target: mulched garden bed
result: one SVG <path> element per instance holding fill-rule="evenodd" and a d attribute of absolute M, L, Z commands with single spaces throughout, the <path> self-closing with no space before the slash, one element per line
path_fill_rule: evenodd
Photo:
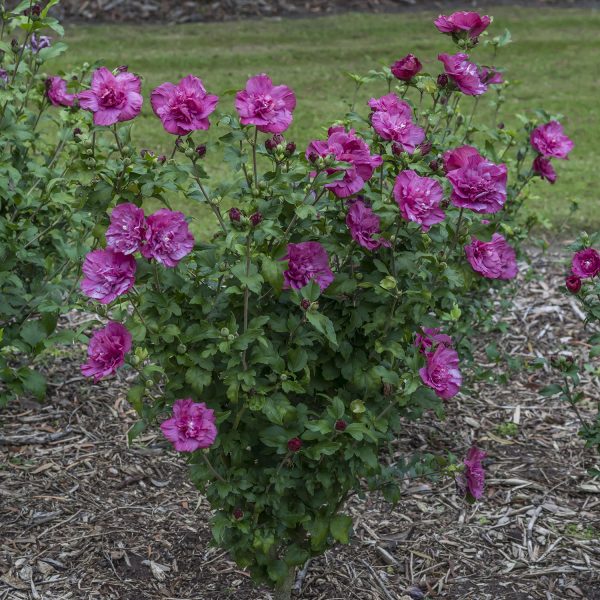
<path fill-rule="evenodd" d="M 597 0 L 482 0 L 467 3 L 456 0 L 62 0 L 59 10 L 62 17 L 68 21 L 88 21 L 92 22 L 105 21 L 176 23 L 199 21 L 222 21 L 234 19 L 265 17 L 297 17 L 336 14 L 350 11 L 369 12 L 390 12 L 422 10 L 463 10 L 484 9 L 491 6 L 532 6 L 544 8 L 555 7 L 597 7 Z"/>
<path fill-rule="evenodd" d="M 484 383 L 448 402 L 448 419 L 442 424 L 432 417 L 408 426 L 396 445 L 395 458 L 423 449 L 462 451 L 475 441 L 489 453 L 488 480 L 484 501 L 470 507 L 457 497 L 453 482 L 406 481 L 404 499 L 394 509 L 375 493 L 352 498 L 347 509 L 356 516 L 351 545 L 337 548 L 311 562 L 298 581 L 301 591 L 296 597 L 311 600 L 414 600 L 436 598 L 513 600 L 573 598 L 600 599 L 600 481 L 589 476 L 587 470 L 600 462 L 595 451 L 585 449 L 577 436 L 578 423 L 573 413 L 557 400 L 541 398 L 538 390 L 554 381 L 554 374 L 542 370 L 512 374 L 507 385 Z M 136 418 L 125 399 L 127 382 L 121 379 L 92 386 L 78 374 L 79 356 L 64 352 L 46 360 L 54 385 L 44 406 L 23 400 L 0 413 L 0 600 L 54 600 L 79 599 L 264 600 L 270 597 L 267 590 L 254 588 L 247 573 L 235 566 L 223 551 L 209 546 L 209 509 L 203 497 L 188 482 L 183 460 L 171 453 L 157 429 L 128 447 L 125 434 Z M 542 354 L 548 357 L 565 345 L 582 350 L 588 337 L 574 303 L 556 291 L 564 275 L 556 255 L 536 255 L 532 262 L 539 279 L 521 278 L 521 286 L 509 318 L 510 332 L 497 339 L 498 348 L 528 361 Z M 503 437 L 496 428 L 509 420 L 519 424 L 515 437 Z M 586 381 L 588 399 L 599 399 L 600 381 Z M 581 411 L 591 415 L 591 403 Z"/>

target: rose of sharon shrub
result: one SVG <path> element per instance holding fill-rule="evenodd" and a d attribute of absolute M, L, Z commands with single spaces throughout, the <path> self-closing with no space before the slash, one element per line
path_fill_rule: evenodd
<path fill-rule="evenodd" d="M 188 460 L 192 478 L 214 508 L 213 537 L 253 577 L 275 584 L 282 599 L 289 590 L 294 569 L 336 542 L 348 542 L 353 520 L 343 511 L 346 500 L 359 488 L 381 489 L 388 501 L 398 501 L 402 477 L 413 468 L 428 471 L 428 465 L 465 476 L 462 493 L 475 500 L 483 495 L 482 451 L 472 450 L 463 464 L 450 467 L 448 457 L 417 458 L 406 449 L 407 463 L 380 462 L 381 451 L 425 411 L 455 411 L 457 393 L 468 393 L 462 381 L 479 365 L 468 365 L 473 343 L 490 325 L 505 280 L 516 276 L 516 253 L 536 220 L 519 221 L 533 172 L 525 160 L 537 122 L 527 120 L 507 130 L 487 127 L 477 116 L 471 96 L 484 93 L 495 75 L 463 55 L 449 56 L 449 74 L 435 80 L 410 60 L 412 74 L 400 73 L 399 87 L 389 69 L 369 74 L 372 82 L 383 84 L 368 102 L 330 126 L 325 136 L 300 149 L 291 138 L 296 96 L 286 84 L 275 85 L 266 73 L 251 78 L 231 102 L 221 101 L 212 119 L 218 143 L 207 142 L 204 132 L 213 107 L 197 84 L 201 79 L 185 77 L 178 86 L 163 85 L 157 115 L 177 137 L 170 160 L 146 150 L 134 153 L 127 123 L 96 134 L 96 144 L 113 136 L 118 149 L 100 163 L 86 196 L 119 198 L 116 208 L 105 204 L 106 216 L 97 229 L 92 256 L 111 257 L 83 273 L 99 303 L 82 296 L 82 306 L 97 308 L 103 319 L 111 318 L 110 332 L 94 333 L 83 373 L 97 380 L 122 368 L 132 368 L 139 374 L 127 397 L 141 417 L 132 435 L 160 421 L 163 433 Z M 484 22 L 452 16 L 452 31 L 461 48 L 471 47 Z M 182 197 L 203 205 L 207 212 L 193 230 L 182 202 L 180 213 L 170 207 Z M 222 181 L 210 179 L 205 166 L 208 151 L 223 158 Z M 147 216 L 141 206 L 147 200 L 166 206 Z"/>

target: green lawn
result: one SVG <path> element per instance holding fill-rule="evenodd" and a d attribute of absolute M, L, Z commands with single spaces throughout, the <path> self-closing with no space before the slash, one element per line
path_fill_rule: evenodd
<path fill-rule="evenodd" d="M 66 69 L 81 62 L 102 59 L 109 69 L 124 63 L 143 77 L 146 101 L 142 116 L 136 120 L 135 135 L 140 145 L 163 152 L 172 147 L 173 137 L 163 131 L 160 123 L 153 115 L 147 99 L 152 88 L 167 80 L 174 81 L 191 72 L 202 78 L 208 90 L 218 94 L 243 87 L 247 76 L 262 72 L 270 74 L 276 83 L 286 83 L 295 90 L 298 100 L 293 126 L 286 136 L 302 148 L 312 138 L 322 134 L 322 128 L 344 113 L 352 97 L 353 83 L 343 74 L 347 71 L 363 73 L 391 62 L 409 52 L 415 53 L 431 73 L 441 69 L 436 57 L 439 51 L 454 52 L 449 38 L 437 33 L 432 24 L 433 13 L 418 13 L 383 15 L 353 14 L 315 19 L 271 20 L 177 26 L 80 26 L 67 28 L 66 40 L 72 49 L 55 67 Z M 506 76 L 521 83 L 512 92 L 504 110 L 502 121 L 510 123 L 516 112 L 538 107 L 563 114 L 566 131 L 575 142 L 575 149 L 569 162 L 556 161 L 560 180 L 553 186 L 541 181 L 536 188 L 537 198 L 531 206 L 556 224 L 564 220 L 571 200 L 578 200 L 582 206 L 572 224 L 597 227 L 600 220 L 595 178 L 598 161 L 600 74 L 600 10 L 573 10 L 499 9 L 488 12 L 496 17 L 490 31 L 494 36 L 510 28 L 515 43 L 502 50 L 496 62 L 509 70 Z M 479 47 L 474 53 L 475 61 L 491 63 L 491 50 Z M 380 95 L 387 90 L 374 85 L 364 92 L 364 102 L 371 93 Z M 232 110 L 233 99 L 231 95 L 221 99 L 221 109 Z M 208 165 L 220 166 L 218 157 L 211 157 Z"/>

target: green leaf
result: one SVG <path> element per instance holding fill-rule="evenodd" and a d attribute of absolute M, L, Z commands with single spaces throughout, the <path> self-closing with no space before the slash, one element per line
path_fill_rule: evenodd
<path fill-rule="evenodd" d="M 128 441 L 130 445 L 146 428 L 147 423 L 143 420 L 139 420 L 127 431 Z"/>
<path fill-rule="evenodd" d="M 20 336 L 27 344 L 33 348 L 44 339 L 47 337 L 46 329 L 40 320 L 30 320 L 25 323 L 21 329 Z"/>
<path fill-rule="evenodd" d="M 547 397 L 555 395 L 562 392 L 563 391 L 561 386 L 557 384 L 552 384 L 540 390 L 540 395 Z"/>
<path fill-rule="evenodd" d="M 352 524 L 352 517 L 345 515 L 336 515 L 331 521 L 330 526 L 330 530 L 333 537 L 338 541 L 343 544 L 349 543 L 349 537 Z"/>
<path fill-rule="evenodd" d="M 192 367 L 187 370 L 185 376 L 185 380 L 192 388 L 196 393 L 201 393 L 203 389 L 211 383 L 212 378 L 212 374 L 210 371 L 206 371 L 198 367 Z"/>
<path fill-rule="evenodd" d="M 18 374 L 25 390 L 35 396 L 39 400 L 43 400 L 46 394 L 46 378 L 40 373 L 32 369 L 26 367 L 19 370 Z"/>
<path fill-rule="evenodd" d="M 308 320 L 315 328 L 318 331 L 325 336 L 335 348 L 337 345 L 337 340 L 336 335 L 332 321 L 327 317 L 320 313 L 308 311 L 306 314 Z"/>
<path fill-rule="evenodd" d="M 287 355 L 288 361 L 287 360 L 288 369 L 293 372 L 298 372 L 303 370 L 307 364 L 308 356 L 307 352 L 303 348 L 300 347 L 289 350 Z"/>

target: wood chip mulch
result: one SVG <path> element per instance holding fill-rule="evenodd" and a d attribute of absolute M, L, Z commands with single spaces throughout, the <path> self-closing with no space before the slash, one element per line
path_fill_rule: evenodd
<path fill-rule="evenodd" d="M 394 459 L 420 451 L 449 449 L 461 455 L 474 441 L 489 453 L 485 500 L 470 507 L 458 497 L 452 481 L 406 480 L 403 499 L 394 509 L 374 492 L 352 498 L 347 509 L 356 519 L 351 545 L 336 548 L 310 563 L 298 576 L 296 598 L 315 600 L 412 600 L 442 598 L 479 600 L 600 599 L 600 479 L 589 476 L 588 469 L 600 467 L 600 457 L 577 437 L 578 421 L 570 409 L 554 398 L 541 398 L 539 389 L 557 380 L 552 370 L 513 372 L 505 385 L 483 382 L 448 402 L 448 418 L 441 424 L 432 415 L 417 424 L 407 424 L 405 434 L 397 441 Z M 230 561 L 225 552 L 210 545 L 209 505 L 187 480 L 184 461 L 171 452 L 156 429 L 127 447 L 126 433 L 136 417 L 124 398 L 128 383 L 123 379 L 92 386 L 79 375 L 80 358 L 70 349 L 44 360 L 54 383 L 47 403 L 40 405 L 26 399 L 0 412 L 0 600 L 65 600 L 69 599 L 130 600 L 265 600 L 271 597 L 267 589 L 254 587 L 247 573 Z M 499 350 L 529 361 L 561 351 L 586 352 L 587 333 L 574 303 L 557 290 L 565 273 L 564 256 L 536 254 L 531 260 L 536 277 L 526 277 L 527 266 L 522 264 L 519 290 L 509 317 L 509 333 L 495 339 Z M 580 411 L 589 416 L 600 395 L 600 381 L 588 375 L 585 384 L 587 399 Z M 517 434 L 509 438 L 497 428 L 508 421 L 517 424 Z"/>

